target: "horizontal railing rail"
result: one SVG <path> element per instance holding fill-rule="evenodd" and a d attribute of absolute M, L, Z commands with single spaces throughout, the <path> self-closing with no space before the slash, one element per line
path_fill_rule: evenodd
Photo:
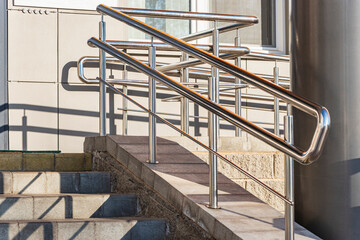
<path fill-rule="evenodd" d="M 108 43 L 115 47 L 122 49 L 138 49 L 147 50 L 150 46 L 156 47 L 157 50 L 163 51 L 178 51 L 178 49 L 170 45 L 162 43 L 139 42 L 133 41 L 121 41 L 107 40 L 107 44 Z M 234 56 L 232 57 L 243 55 L 251 53 L 250 52 L 249 48 L 245 47 L 223 46 L 219 45 L 219 52 L 222 53 L 230 53 Z M 213 46 L 211 45 L 199 44 L 194 44 L 194 46 L 198 47 L 198 48 L 208 52 L 212 52 L 213 50 Z"/>
<path fill-rule="evenodd" d="M 177 48 L 209 64 L 226 72 L 279 98 L 312 116 L 316 117 L 317 121 L 317 126 L 309 147 L 306 151 L 292 145 L 277 136 L 263 129 L 241 117 L 214 103 L 186 87 L 168 78 L 163 74 L 141 63 L 140 65 L 136 64 L 130 60 L 130 56 L 103 42 L 94 38 L 90 39 L 89 43 L 94 44 L 108 53 L 113 56 L 120 59 L 128 64 L 134 64 L 135 68 L 171 87 L 177 92 L 233 124 L 267 143 L 277 149 L 296 159 L 299 163 L 308 164 L 318 159 L 324 144 L 325 139 L 330 125 L 330 117 L 327 109 L 321 106 L 299 96 L 281 87 L 251 73 L 237 66 L 223 60 L 189 44 L 182 40 L 173 37 L 117 10 L 103 5 L 98 5 L 97 11 L 112 17 Z"/>
<path fill-rule="evenodd" d="M 185 61 L 161 66 L 157 67 L 157 70 L 164 73 L 180 76 L 178 71 L 170 72 L 174 70 L 179 70 L 183 67 L 189 67 L 189 77 L 192 78 L 207 80 L 211 76 L 211 72 L 207 69 L 194 68 L 190 66 L 200 65 L 202 62 L 196 59 L 194 60 Z M 85 75 L 85 63 L 91 62 L 92 63 L 99 63 L 99 57 L 89 56 L 84 56 L 79 59 L 77 65 L 77 70 L 79 79 L 86 83 L 99 83 L 99 80 L 96 78 L 87 78 Z M 219 78 L 221 81 L 232 82 L 234 86 L 237 84 L 234 83 L 235 77 L 229 74 L 224 74 L 220 73 Z M 279 85 L 285 87 L 289 87 L 290 83 L 288 77 L 279 77 Z M 273 80 L 274 76 L 263 74 L 258 74 L 256 75 L 268 80 Z M 121 64 L 118 59 L 112 58 L 107 58 L 107 63 Z M 235 55 L 228 54 L 224 54 L 219 56 L 225 59 L 231 58 Z M 137 80 L 131 80 L 136 84 Z M 131 85 L 130 81 L 127 85 Z M 246 94 L 242 95 L 246 97 Z"/>
<path fill-rule="evenodd" d="M 166 18 L 171 19 L 194 20 L 200 20 L 215 21 L 236 22 L 252 24 L 258 23 L 258 18 L 254 16 L 237 15 L 231 14 L 204 13 L 200 12 L 193 12 L 177 11 L 163 10 L 151 9 L 129 8 L 116 8 L 115 6 L 116 11 L 122 12 L 129 15 L 139 17 L 145 17 Z"/>

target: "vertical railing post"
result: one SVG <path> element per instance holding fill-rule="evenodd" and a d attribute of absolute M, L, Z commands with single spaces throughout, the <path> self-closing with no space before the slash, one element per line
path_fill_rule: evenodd
<path fill-rule="evenodd" d="M 274 134 L 279 136 L 280 132 L 279 122 L 280 118 L 279 109 L 279 99 L 276 97 L 274 97 Z M 276 60 L 275 62 L 275 66 L 273 70 L 274 80 L 274 82 L 277 86 L 279 83 L 279 69 L 277 66 Z"/>
<path fill-rule="evenodd" d="M 99 121 L 99 132 L 100 136 L 105 136 L 106 134 L 106 86 L 101 80 L 99 83 L 99 114 L 100 112 Z M 99 52 L 99 71 L 100 79 L 104 80 L 105 82 L 106 78 L 106 56 L 105 51 L 104 51 L 100 49 Z M 99 36 L 100 40 L 105 42 L 106 40 L 106 24 L 104 20 L 104 16 L 102 14 L 101 16 L 101 20 L 99 24 Z"/>
<path fill-rule="evenodd" d="M 218 208 L 218 197 L 217 174 L 217 157 L 215 154 L 209 153 L 209 199 L 209 208 Z M 215 114 L 209 113 L 208 127 L 209 137 L 209 145 L 212 150 L 217 151 L 217 147 L 218 129 L 219 122 L 218 118 Z M 219 103 L 219 69 L 212 67 L 212 77 L 210 77 L 208 89 L 209 93 L 209 99 L 215 103 Z M 215 20 L 214 24 L 213 39 L 213 53 L 216 57 L 219 55 L 219 31 L 217 26 L 217 22 Z"/>
<path fill-rule="evenodd" d="M 294 203 L 294 162 L 292 157 L 286 156 L 285 165 L 285 195 L 288 200 Z M 294 205 L 285 204 L 285 240 L 294 240 Z M 285 139 L 288 143 L 293 144 L 293 115 L 287 115 L 284 120 L 285 126 Z"/>
<path fill-rule="evenodd" d="M 127 109 L 128 107 L 128 102 L 126 98 L 124 96 L 123 99 L 123 111 L 122 132 L 125 137 L 128 133 L 128 113 Z M 128 76 L 127 70 L 127 66 L 124 62 L 123 69 L 123 80 L 127 80 Z M 128 89 L 127 85 L 124 85 L 123 88 L 123 92 L 126 96 L 128 93 Z M 123 51 L 126 52 L 126 49 Z"/>
<path fill-rule="evenodd" d="M 183 97 L 181 99 L 181 109 L 180 113 L 181 117 L 181 130 L 185 132 L 185 133 L 189 133 L 189 101 L 187 98 Z M 188 83 L 189 81 L 189 73 L 188 68 L 182 68 L 181 71 L 181 82 L 184 83 Z M 181 57 L 181 61 L 185 61 L 189 60 L 189 58 L 188 54 L 184 53 L 183 53 Z"/>
<path fill-rule="evenodd" d="M 156 163 L 156 148 L 157 144 L 156 139 L 156 120 L 155 116 L 149 114 L 149 163 Z M 155 79 L 151 78 L 149 78 L 149 110 L 155 113 L 156 111 L 156 83 Z M 149 49 L 149 65 L 150 67 L 155 69 L 156 67 L 156 50 L 154 46 L 153 45 L 153 37 L 151 37 L 151 41 L 152 45 Z"/>
<path fill-rule="evenodd" d="M 240 116 L 241 116 L 241 110 L 242 106 L 241 99 L 241 88 L 236 88 L 235 91 L 235 113 Z M 241 45 L 241 43 L 239 33 L 239 29 L 236 30 L 235 45 L 236 47 L 240 47 Z M 235 65 L 239 67 L 241 67 L 241 57 L 239 56 L 235 58 Z M 235 130 L 235 136 L 240 137 L 242 134 L 242 132 L 240 128 L 236 127 Z M 240 87 L 241 81 L 241 79 L 237 78 L 235 78 L 235 85 L 236 87 Z"/>

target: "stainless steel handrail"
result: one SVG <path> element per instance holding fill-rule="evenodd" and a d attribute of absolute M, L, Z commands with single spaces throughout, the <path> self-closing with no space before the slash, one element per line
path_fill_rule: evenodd
<path fill-rule="evenodd" d="M 203 143 L 198 140 L 194 138 L 190 135 L 169 122 L 169 121 L 159 116 L 130 97 L 107 82 L 100 79 L 100 81 L 107 85 L 110 88 L 117 93 L 121 95 L 134 104 L 151 115 L 157 119 L 161 121 L 170 127 L 174 130 L 180 133 L 184 136 L 188 138 L 207 150 L 216 155 L 243 174 L 257 183 L 284 201 L 288 204 L 293 205 L 295 202 L 290 201 L 283 195 L 262 182 L 254 176 L 241 168 L 241 167 L 237 165 L 216 151 L 213 150 Z M 106 51 L 107 47 L 112 47 L 98 40 L 100 44 L 96 46 L 105 46 L 104 50 Z M 132 58 L 131 62 L 141 65 L 144 64 Z M 123 52 L 124 62 L 128 62 L 125 58 L 131 57 Z M 142 65 L 147 67 L 149 71 L 150 70 L 154 70 L 146 65 Z M 91 43 L 95 43 L 94 41 Z M 110 54 L 112 53 L 107 52 Z"/>
<path fill-rule="evenodd" d="M 94 62 L 99 63 L 99 57 L 88 56 L 84 56 L 79 59 L 77 64 L 78 68 L 77 70 L 79 79 L 80 79 L 86 83 L 99 83 L 99 80 L 96 78 L 86 78 L 84 70 L 84 64 L 87 62 Z M 179 68 L 180 66 L 184 67 L 185 66 L 194 66 L 203 63 L 199 60 L 196 59 L 194 60 L 185 61 L 167 65 L 157 67 L 158 71 L 170 73 L 169 72 Z M 211 72 L 205 69 L 200 69 L 203 71 L 195 71 L 201 68 L 195 68 L 189 67 L 189 74 L 190 78 L 194 78 L 207 80 L 211 76 Z M 221 73 L 219 76 L 221 81 L 227 81 L 234 82 L 235 78 L 229 74 L 225 74 L 227 75 Z M 288 87 L 289 83 L 284 81 L 289 81 L 289 78 L 283 77 L 279 77 L 279 80 L 285 80 L 283 81 L 279 81 L 279 85 L 284 87 Z M 110 58 L 106 58 L 107 63 L 113 63 L 120 64 L 119 60 Z M 271 80 L 274 77 L 269 75 L 263 74 L 256 74 L 265 79 Z M 224 59 L 232 58 L 235 55 L 229 54 L 224 54 L 219 56 Z M 180 74 L 177 72 L 170 72 L 173 74 Z"/>
<path fill-rule="evenodd" d="M 116 10 L 104 5 L 99 5 L 96 11 L 110 16 L 131 26 L 163 41 L 205 62 L 222 70 L 277 97 L 281 98 L 286 102 L 311 115 L 317 118 L 317 126 L 309 147 L 306 151 L 292 145 L 275 135 L 259 127 L 258 126 L 210 101 L 202 96 L 153 69 L 149 69 L 145 64 L 136 65 L 130 60 L 134 60 L 130 56 L 120 51 L 95 38 L 90 39 L 88 42 L 102 48 L 111 55 L 120 59 L 128 64 L 131 64 L 146 74 L 173 88 L 174 90 L 200 105 L 219 116 L 269 144 L 275 148 L 293 157 L 299 162 L 303 164 L 307 164 L 311 163 L 319 158 L 326 137 L 330 126 L 330 117 L 327 109 L 295 94 L 262 78 L 210 54 L 187 43 L 171 36 L 140 21 Z"/>
<path fill-rule="evenodd" d="M 184 41 L 191 41 L 199 39 L 210 36 L 213 34 L 214 29 L 212 28 L 210 29 L 204 30 L 189 34 L 180 38 L 181 39 Z M 253 25 L 254 23 L 235 23 L 237 24 L 232 24 L 220 27 L 218 27 L 218 29 L 219 33 L 223 33 L 239 29 Z"/>
<path fill-rule="evenodd" d="M 282 61 L 286 61 L 286 62 L 290 61 L 290 57 L 285 55 L 280 55 L 264 53 L 249 51 L 251 52 L 247 54 L 247 56 L 256 58 L 265 59 L 275 60 Z"/>
<path fill-rule="evenodd" d="M 116 10 L 132 16 L 143 17 L 169 18 L 171 19 L 194 20 L 220 21 L 233 22 L 237 22 L 253 24 L 258 23 L 258 18 L 254 16 L 239 15 L 227 14 L 207 13 L 199 12 L 172 11 L 168 10 L 144 9 L 136 8 L 115 8 Z"/>
<path fill-rule="evenodd" d="M 115 47 L 122 49 L 140 49 L 144 50 L 147 49 L 152 46 L 156 47 L 156 49 L 162 51 L 162 50 L 167 51 L 178 51 L 178 49 L 170 45 L 162 43 L 139 42 L 120 41 L 108 40 L 107 40 L 106 42 L 110 44 Z M 244 55 L 250 53 L 250 52 L 249 48 L 245 47 L 223 46 L 219 46 L 219 51 L 222 53 L 231 53 L 234 57 L 240 55 Z M 211 45 L 199 44 L 195 44 L 193 45 L 205 51 L 211 52 L 213 51 L 213 47 Z"/>

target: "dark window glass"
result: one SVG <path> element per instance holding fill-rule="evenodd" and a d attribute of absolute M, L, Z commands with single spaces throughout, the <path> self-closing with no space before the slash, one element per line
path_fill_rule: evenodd
<path fill-rule="evenodd" d="M 211 0 L 210 12 L 232 14 L 247 15 L 251 15 L 255 16 L 259 18 L 259 23 L 255 25 L 242 29 L 240 31 L 241 42 L 245 44 L 252 44 L 268 46 L 275 46 L 275 26 L 274 22 L 275 18 L 275 0 Z M 234 43 L 235 32 L 228 32 L 220 35 L 220 42 L 225 43 Z M 220 23 L 219 26 L 224 25 L 230 23 Z"/>

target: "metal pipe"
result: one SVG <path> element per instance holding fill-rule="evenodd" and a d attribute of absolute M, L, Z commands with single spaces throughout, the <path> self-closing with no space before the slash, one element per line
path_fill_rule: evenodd
<path fill-rule="evenodd" d="M 282 61 L 290 61 L 290 57 L 288 56 L 283 55 L 279 55 L 263 53 L 255 52 L 252 51 L 248 54 L 246 55 L 249 57 L 254 57 L 264 59 L 268 59 Z"/>
<path fill-rule="evenodd" d="M 241 96 L 241 89 L 235 89 L 235 113 L 240 116 L 242 115 L 241 112 L 241 108 L 242 103 Z M 239 33 L 239 30 L 236 30 L 235 45 L 237 47 L 239 47 L 241 44 Z M 235 60 L 235 65 L 239 67 L 241 67 L 241 57 L 236 57 Z M 235 128 L 235 135 L 236 137 L 240 137 L 242 134 L 241 129 L 239 128 Z M 235 84 L 241 84 L 241 79 L 239 78 L 235 78 Z"/>
<path fill-rule="evenodd" d="M 217 174 L 217 155 L 210 152 L 209 155 L 209 208 L 218 208 L 218 197 Z M 211 112 L 209 112 L 208 128 L 209 142 L 209 146 L 213 151 L 217 152 L 217 142 L 219 127 L 219 121 L 218 116 Z M 219 71 L 217 67 L 212 67 L 212 77 L 209 78 L 208 93 L 209 100 L 217 104 L 219 103 Z M 213 39 L 213 52 L 214 56 L 219 56 L 219 32 L 217 28 L 217 23 L 215 20 L 214 24 Z"/>
<path fill-rule="evenodd" d="M 164 51 L 178 51 L 178 49 L 168 44 L 162 43 L 154 43 L 152 44 L 148 42 L 120 41 L 108 40 L 107 43 L 114 46 L 115 47 L 121 49 L 134 49 L 145 50 L 152 46 L 153 45 L 157 50 Z M 246 47 L 223 46 L 222 46 L 219 47 L 219 52 L 224 53 L 228 53 L 240 55 L 244 55 L 250 53 L 250 49 Z M 198 47 L 198 48 L 208 52 L 212 52 L 213 50 L 211 45 L 199 44 L 194 44 L 194 46 Z M 93 48 L 95 46 L 89 45 Z"/>
<path fill-rule="evenodd" d="M 190 34 L 186 36 L 181 37 L 180 39 L 187 42 L 189 41 L 196 40 L 202 38 L 207 37 L 212 35 L 214 29 L 212 28 L 213 29 L 209 29 Z M 235 24 L 234 24 L 223 26 L 218 28 L 219 32 L 219 33 L 223 33 L 246 27 L 253 25 L 254 24 L 237 23 Z"/>
<path fill-rule="evenodd" d="M 103 82 L 99 82 L 99 132 L 100 136 L 106 136 L 106 86 Z M 99 50 L 99 73 L 100 79 L 106 80 L 106 54 L 104 50 L 100 49 Z M 99 24 L 99 37 L 101 41 L 106 41 L 106 22 L 105 24 L 103 13 L 101 16 L 101 20 Z"/>
<path fill-rule="evenodd" d="M 206 98 L 176 81 L 156 70 L 151 68 L 145 64 L 133 58 L 129 55 L 95 38 L 88 39 L 88 41 L 104 50 L 111 55 L 129 64 L 138 70 L 151 77 L 156 79 L 171 88 L 178 93 L 188 98 L 195 103 L 214 113 L 223 119 L 231 123 L 236 127 L 240 127 L 245 131 L 257 138 L 267 143 L 277 149 L 295 158 L 299 162 L 303 164 L 308 164 L 317 159 L 322 149 L 330 124 L 330 119 L 326 109 L 316 104 L 312 103 L 307 100 L 303 99 L 296 95 L 265 80 L 266 84 L 271 84 L 277 87 L 286 98 L 287 101 L 292 101 L 297 102 L 298 105 L 306 104 L 311 109 L 319 113 L 317 129 L 309 148 L 305 151 L 288 143 L 279 137 L 241 117 L 221 106 L 212 102 Z"/>
<path fill-rule="evenodd" d="M 294 165 L 293 158 L 287 155 L 286 154 L 285 169 L 285 196 L 290 202 L 294 203 Z M 295 219 L 294 212 L 294 204 L 285 204 L 285 240 L 294 240 L 294 223 Z M 288 115 L 284 117 L 285 123 L 285 139 L 288 143 L 293 144 L 293 115 Z"/>
<path fill-rule="evenodd" d="M 280 116 L 279 115 L 279 100 L 276 96 L 274 99 L 274 134 L 278 136 L 279 136 L 280 132 L 279 125 Z M 276 65 L 273 70 L 274 76 L 274 82 L 277 86 L 279 82 L 279 69 Z"/>
<path fill-rule="evenodd" d="M 158 71 L 164 72 L 167 72 L 173 70 L 181 69 L 181 68 L 194 66 L 204 64 L 201 60 L 195 59 L 193 60 L 183 61 L 166 65 L 158 67 Z M 219 57 L 223 59 L 230 59 L 236 56 L 237 55 L 231 54 L 221 54 Z"/>
<path fill-rule="evenodd" d="M 137 102 L 130 97 L 124 94 L 113 86 L 106 82 L 104 83 L 115 92 L 116 92 L 124 97 L 125 97 L 131 102 L 143 110 L 154 116 L 157 120 L 161 121 L 173 129 L 191 140 L 199 145 L 205 149 L 215 154 L 221 159 L 228 163 L 231 167 L 235 168 L 247 177 L 251 179 L 258 184 L 263 187 L 270 192 L 281 199 L 286 203 L 291 204 L 293 204 L 280 193 L 270 187 L 262 182 L 254 176 L 249 173 L 222 155 L 217 152 L 214 151 L 203 143 L 198 140 L 194 138 L 190 135 L 184 132 L 180 129 L 175 126 L 165 119 L 152 112 L 148 109 Z"/>
<path fill-rule="evenodd" d="M 132 16 L 141 17 L 153 17 L 160 18 L 190 20 L 199 20 L 216 21 L 237 22 L 253 24 L 258 23 L 258 18 L 254 16 L 250 16 L 229 14 L 207 13 L 197 12 L 173 11 L 165 10 L 150 9 L 130 8 L 119 8 L 114 7 L 115 10 Z"/>
<path fill-rule="evenodd" d="M 123 127 L 122 132 L 124 136 L 128 135 L 128 103 L 126 98 L 123 98 L 123 112 L 122 129 Z M 124 63 L 123 74 L 123 79 L 126 80 L 128 79 L 127 65 L 128 64 Z M 123 85 L 123 92 L 126 96 L 128 93 L 128 87 L 127 85 Z M 123 51 L 126 52 L 126 50 Z"/>
<path fill-rule="evenodd" d="M 189 100 L 186 98 L 181 98 L 181 109 L 180 113 L 181 117 L 181 128 L 184 132 L 189 133 Z M 189 73 L 188 68 L 183 68 L 181 71 L 181 83 L 184 84 L 188 83 L 189 81 Z M 183 54 L 182 58 L 181 56 L 181 61 L 188 61 L 189 57 L 188 54 L 184 53 Z"/>
<path fill-rule="evenodd" d="M 155 164 L 156 162 L 156 148 L 157 144 L 156 140 L 156 119 L 153 115 L 149 114 L 149 163 Z M 149 107 L 150 111 L 156 113 L 156 83 L 154 78 L 150 77 L 149 78 Z M 156 65 L 156 50 L 154 46 L 150 46 L 152 47 L 149 47 L 149 66 L 154 69 L 155 69 Z"/>
<path fill-rule="evenodd" d="M 90 57 L 86 56 L 78 59 L 78 76 L 83 82 L 88 83 L 94 83 L 98 84 L 100 81 L 96 78 L 89 78 L 85 77 L 84 72 L 84 64 L 87 62 L 99 62 L 99 57 Z M 186 66 L 194 66 L 200 64 L 204 64 L 199 60 L 192 60 L 188 61 L 166 65 L 160 66 L 156 69 L 163 72 L 167 72 L 175 69 L 180 69 Z M 201 69 L 197 67 L 198 68 L 189 68 L 189 78 L 207 79 L 211 76 L 211 72 L 207 73 L 207 70 L 205 69 L 201 71 L 195 71 L 192 69 Z M 228 74 L 220 74 L 220 81 L 228 81 L 232 82 L 235 78 Z M 257 76 L 267 79 L 272 80 L 274 75 L 257 74 Z M 236 56 L 232 54 L 223 54 L 219 56 L 224 59 L 230 59 Z M 119 64 L 119 60 L 112 58 L 106 58 L 107 63 L 115 63 Z M 290 84 L 289 82 L 279 81 L 279 85 L 287 88 Z M 284 80 L 289 81 L 289 78 L 283 77 L 279 77 L 279 80 Z M 171 72 L 171 74 L 176 74 L 176 72 Z M 138 80 L 130 80 L 135 82 Z M 159 63 L 156 64 L 159 65 Z M 111 81 L 113 80 L 108 80 Z"/>
<path fill-rule="evenodd" d="M 312 102 L 268 81 L 249 72 L 208 53 L 192 46 L 184 41 L 173 37 L 138 20 L 116 10 L 101 4 L 97 7 L 97 11 L 106 14 L 135 28 L 162 40 L 197 58 L 198 58 L 211 65 L 242 79 L 242 80 L 259 88 L 277 97 L 281 98 L 286 102 L 314 117 L 317 119 L 317 125 L 309 147 L 306 151 L 300 149 L 287 143 L 282 139 L 271 133 L 249 122 L 245 123 L 244 119 L 239 118 L 241 127 L 248 132 L 271 145 L 277 149 L 290 155 L 303 164 L 309 164 L 318 159 L 321 153 L 330 125 L 330 115 L 326 108 Z M 159 72 L 151 72 L 144 70 L 150 74 L 157 76 Z M 114 52 L 110 47 L 106 46 L 109 51 Z M 97 40 L 91 38 L 90 43 Z M 226 116 L 231 122 L 233 119 Z M 113 53 L 120 57 L 121 54 Z M 183 94 L 188 94 L 185 90 Z M 235 121 L 237 126 L 239 122 Z M 164 79 L 165 83 L 168 81 Z"/>

